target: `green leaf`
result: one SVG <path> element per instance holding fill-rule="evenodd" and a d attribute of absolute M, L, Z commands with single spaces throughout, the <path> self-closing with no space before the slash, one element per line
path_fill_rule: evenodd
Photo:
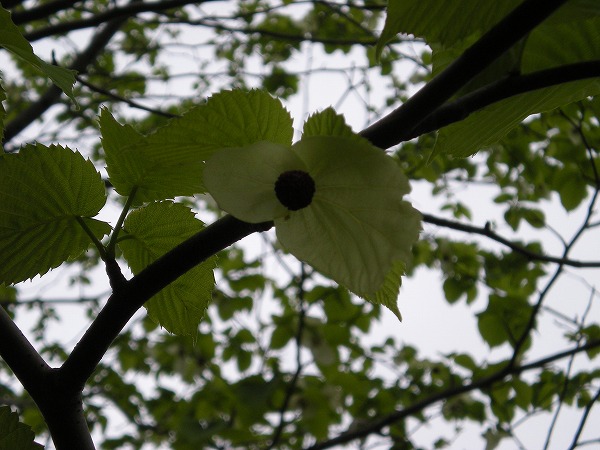
<path fill-rule="evenodd" d="M 329 107 L 320 112 L 312 114 L 306 121 L 304 125 L 302 137 L 304 138 L 314 136 L 327 136 L 350 137 L 355 137 L 360 139 L 345 122 L 343 115 L 338 115 L 333 108 Z"/>
<path fill-rule="evenodd" d="M 18 28 L 12 21 L 10 16 L 10 12 L 0 6 L 0 47 L 4 47 L 8 51 L 21 58 L 50 78 L 55 85 L 58 86 L 77 106 L 77 102 L 73 94 L 72 88 L 75 82 L 75 71 L 48 64 L 35 55 L 31 46 L 20 32 Z"/>
<path fill-rule="evenodd" d="M 600 59 L 600 16 L 592 19 L 566 23 L 551 23 L 534 30 L 527 39 L 522 56 L 521 73 L 528 73 L 553 67 L 580 62 Z"/>
<path fill-rule="evenodd" d="M 118 131 L 119 126 L 107 112 L 103 111 L 100 119 L 107 158 L 107 170 L 115 187 L 120 194 L 127 195 L 137 186 L 136 201 L 141 202 L 191 195 L 205 191 L 202 177 L 205 161 L 219 148 L 247 146 L 265 140 L 286 145 L 290 145 L 293 133 L 292 119 L 279 101 L 262 91 L 245 92 L 238 90 L 220 92 L 209 99 L 207 103 L 190 110 L 180 118 L 174 119 L 154 134 L 140 139 L 132 129 Z M 119 135 L 133 139 L 133 143 L 121 140 Z"/>
<path fill-rule="evenodd" d="M 293 146 L 294 150 L 305 163 L 316 184 L 316 192 L 310 206 L 296 211 L 290 211 L 289 217 L 277 218 L 275 222 L 278 237 L 283 246 L 294 255 L 344 286 L 359 296 L 373 298 L 383 286 L 385 279 L 396 262 L 407 262 L 411 256 L 411 246 L 417 240 L 420 229 L 420 214 L 402 198 L 410 189 L 406 178 L 393 159 L 364 141 L 350 138 L 332 137 L 311 137 L 302 140 Z"/>
<path fill-rule="evenodd" d="M 386 21 L 377 45 L 377 51 L 380 55 L 383 46 L 398 34 L 411 34 L 417 37 L 423 37 L 428 42 L 440 43 L 447 47 L 462 39 L 467 37 L 474 33 L 482 34 L 501 19 L 519 4 L 521 0 L 499 0 L 492 2 L 482 2 L 478 0 L 390 0 L 388 4 Z"/>
<path fill-rule="evenodd" d="M 19 422 L 19 417 L 17 413 L 11 411 L 10 406 L 0 406 L 0 450 L 36 450 L 43 449 L 43 446 L 33 441 L 35 437 L 30 427 L 24 424 Z"/>
<path fill-rule="evenodd" d="M 490 295 L 488 307 L 482 313 L 478 314 L 478 325 L 479 331 L 482 337 L 490 347 L 495 347 L 507 342 L 514 345 L 516 339 L 523 334 L 528 323 L 531 312 L 531 307 L 527 303 L 526 299 L 518 297 L 501 297 L 497 295 Z"/>
<path fill-rule="evenodd" d="M 6 112 L 2 103 L 6 98 L 6 94 L 4 89 L 0 83 L 0 155 L 4 153 L 2 143 L 4 140 L 4 120 L 6 116 Z M 0 80 L 1 82 L 1 77 Z"/>
<path fill-rule="evenodd" d="M 381 53 L 383 46 L 398 34 L 411 34 L 417 37 L 422 37 L 429 43 L 437 43 L 449 48 L 459 41 L 473 36 L 479 37 L 502 19 L 523 1 L 519 0 L 498 0 L 491 2 L 482 2 L 478 0 L 390 0 L 388 4 L 386 21 L 377 45 L 377 54 Z M 594 15 L 600 14 L 600 9 L 594 0 L 573 0 L 564 5 L 544 22 L 549 24 L 566 23 L 586 19 Z"/>
<path fill-rule="evenodd" d="M 373 294 L 367 295 L 364 298 L 371 303 L 376 304 L 380 304 L 386 307 L 393 312 L 400 321 L 402 321 L 402 316 L 397 305 L 398 296 L 402 281 L 401 277 L 405 274 L 405 263 L 398 261 L 393 263 L 392 268 L 385 277 L 383 285 Z"/>
<path fill-rule="evenodd" d="M 116 191 L 123 196 L 129 196 L 136 187 L 135 203 L 145 202 L 180 196 L 190 196 L 203 190 L 200 176 L 203 166 L 201 157 L 197 152 L 175 148 L 168 152 L 162 151 L 157 147 L 151 148 L 146 145 L 147 139 L 135 131 L 131 126 L 119 124 L 107 110 L 103 109 L 99 119 L 109 178 Z"/>
<path fill-rule="evenodd" d="M 548 111 L 563 105 L 577 101 L 589 96 L 600 94 L 600 80 L 592 79 L 572 82 L 541 89 L 512 97 L 493 104 L 474 113 L 464 120 L 441 129 L 433 151 L 432 157 L 439 154 L 446 154 L 457 157 L 466 157 L 472 155 L 481 149 L 490 146 L 498 141 L 527 117 L 532 114 Z"/>
<path fill-rule="evenodd" d="M 111 230 L 108 224 L 92 219 L 105 204 L 106 196 L 104 184 L 92 163 L 80 154 L 59 146 L 46 147 L 39 144 L 25 146 L 19 153 L 0 155 L 0 282 L 15 283 L 43 274 L 71 258 L 75 258 L 88 248 L 92 241 L 80 224 L 79 219 L 84 223 L 96 239 L 100 239 Z"/>
<path fill-rule="evenodd" d="M 138 273 L 161 256 L 203 229 L 203 225 L 186 206 L 167 201 L 150 204 L 131 212 L 126 219 L 124 225 L 126 237 L 118 243 L 125 258 L 134 274 Z M 211 258 L 180 277 L 149 300 L 145 306 L 150 317 L 170 332 L 180 335 L 196 335 L 199 324 L 211 299 L 214 286 L 214 270 L 216 258 Z"/>

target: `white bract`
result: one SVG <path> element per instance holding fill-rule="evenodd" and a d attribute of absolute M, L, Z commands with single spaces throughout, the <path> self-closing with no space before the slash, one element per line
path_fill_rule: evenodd
<path fill-rule="evenodd" d="M 358 295 L 374 303 L 382 303 L 399 316 L 396 304 L 397 291 L 391 295 L 384 287 L 386 275 L 398 272 L 398 264 L 405 264 L 410 258 L 412 244 L 417 240 L 420 229 L 420 214 L 402 197 L 410 191 L 408 181 L 394 160 L 365 140 L 354 137 L 310 136 L 289 147 L 269 142 L 260 142 L 245 147 L 229 148 L 218 151 L 207 161 L 204 176 L 205 185 L 220 207 L 241 220 L 254 223 L 274 220 L 278 239 L 289 252 Z M 314 181 L 316 191 L 309 205 L 296 211 L 290 210 L 279 201 L 275 191 L 275 184 L 280 175 L 290 171 L 307 172 Z"/>

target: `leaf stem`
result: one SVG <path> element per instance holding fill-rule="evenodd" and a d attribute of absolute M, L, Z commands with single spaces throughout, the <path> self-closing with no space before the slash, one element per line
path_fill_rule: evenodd
<path fill-rule="evenodd" d="M 83 218 L 79 216 L 75 216 L 76 220 L 90 238 L 93 243 L 98 250 L 101 258 L 104 261 L 106 261 L 108 257 L 107 251 L 103 244 L 98 240 L 92 231 L 85 222 Z"/>
<path fill-rule="evenodd" d="M 115 249 L 120 231 L 123 225 L 125 219 L 130 209 L 136 194 L 138 187 L 134 186 L 131 191 L 127 199 L 116 224 L 107 247 L 107 252 L 110 257 L 114 258 L 115 254 Z"/>

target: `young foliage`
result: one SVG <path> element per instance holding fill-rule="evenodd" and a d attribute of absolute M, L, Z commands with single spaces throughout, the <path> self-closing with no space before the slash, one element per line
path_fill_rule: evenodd
<path fill-rule="evenodd" d="M 165 253 L 204 228 L 202 222 L 195 218 L 191 210 L 181 204 L 166 201 L 149 204 L 130 213 L 124 223 L 125 234 L 119 243 L 123 255 L 133 272 L 137 274 Z M 180 277 L 149 300 L 145 305 L 150 317 L 170 332 L 181 335 L 195 335 L 199 324 L 211 299 L 214 286 L 213 271 L 217 258 L 211 258 Z"/>
<path fill-rule="evenodd" d="M 247 145 L 264 140 L 286 144 L 290 142 L 293 134 L 291 117 L 278 101 L 263 91 L 253 91 L 246 93 L 239 91 L 224 91 L 209 98 L 206 104 L 193 108 L 181 117 L 174 119 L 155 133 L 145 137 L 140 135 L 130 127 L 119 125 L 107 110 L 102 111 L 100 122 L 109 176 L 118 193 L 127 196 L 136 188 L 135 201 L 140 202 L 161 200 L 178 196 L 187 196 L 204 192 L 202 177 L 203 162 L 218 148 Z"/>
<path fill-rule="evenodd" d="M 0 406 L 0 450 L 38 450 L 43 449 L 43 446 L 34 442 L 34 434 L 30 427 L 24 424 L 19 422 L 19 417 L 17 413 L 11 411 L 11 408 L 7 406 Z"/>
<path fill-rule="evenodd" d="M 0 282 L 16 283 L 46 272 L 67 260 L 78 256 L 89 247 L 93 239 L 98 240 L 110 231 L 110 226 L 106 223 L 93 219 L 104 205 L 106 197 L 104 184 L 91 161 L 84 159 L 82 155 L 62 146 L 45 146 L 38 144 L 25 146 L 16 154 L 5 154 L 0 157 L 0 202 L 2 209 L 0 216 Z"/>
<path fill-rule="evenodd" d="M 77 103 L 73 93 L 73 86 L 75 82 L 75 71 L 70 70 L 46 63 L 34 54 L 32 47 L 20 32 L 16 25 L 12 22 L 10 12 L 0 6 L 0 45 L 13 54 L 19 57 L 40 71 L 52 80 L 54 84 L 60 88 L 76 105 Z"/>

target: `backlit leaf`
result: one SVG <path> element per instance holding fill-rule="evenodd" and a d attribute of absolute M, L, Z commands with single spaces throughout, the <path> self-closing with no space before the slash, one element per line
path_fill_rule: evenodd
<path fill-rule="evenodd" d="M 167 201 L 150 204 L 131 212 L 123 224 L 126 232 L 125 238 L 118 243 L 132 271 L 137 274 L 161 256 L 182 242 L 203 229 L 203 225 L 186 206 Z M 196 335 L 199 324 L 211 299 L 214 286 L 214 277 L 215 257 L 210 259 L 192 269 L 155 295 L 145 305 L 150 317 L 170 332 L 180 335 Z"/>
<path fill-rule="evenodd" d="M 433 156 L 444 153 L 456 157 L 466 157 L 472 155 L 481 149 L 490 146 L 498 141 L 527 117 L 532 114 L 551 110 L 563 105 L 600 93 L 600 82 L 597 78 L 567 83 L 526 93 L 500 101 L 472 114 L 464 120 L 441 129 L 433 151 Z"/>
<path fill-rule="evenodd" d="M 217 149 L 250 145 L 264 140 L 289 146 L 293 134 L 292 119 L 279 101 L 262 91 L 245 92 L 238 90 L 221 92 L 208 99 L 207 103 L 192 109 L 180 118 L 174 119 L 155 133 L 141 139 L 136 137 L 132 129 L 118 133 L 132 137 L 132 143 L 110 137 L 119 126 L 106 111 L 100 118 L 103 131 L 103 141 L 109 142 L 106 147 L 108 172 L 118 192 L 126 196 L 137 186 L 136 202 L 159 200 L 204 192 L 203 175 L 205 162 Z"/>
<path fill-rule="evenodd" d="M 89 247 L 92 242 L 76 218 L 81 218 L 96 238 L 100 239 L 111 230 L 108 224 L 92 219 L 104 205 L 106 197 L 104 184 L 92 163 L 80 154 L 59 146 L 46 147 L 39 144 L 23 147 L 19 153 L 1 155 L 0 161 L 0 282 L 16 283 L 46 272 L 71 258 L 75 258 Z"/>
<path fill-rule="evenodd" d="M 358 137 L 346 123 L 343 116 L 336 113 L 334 109 L 330 107 L 320 112 L 311 115 L 306 121 L 304 125 L 302 137 L 319 136 L 323 136 Z"/>
<path fill-rule="evenodd" d="M 72 88 L 75 82 L 75 71 L 56 66 L 45 62 L 35 55 L 31 46 L 27 40 L 23 37 L 18 28 L 12 21 L 10 16 L 10 12 L 0 6 L 0 46 L 17 56 L 18 56 L 50 78 L 56 86 L 57 86 L 76 104 L 78 103 L 73 95 Z"/>
<path fill-rule="evenodd" d="M 35 437 L 30 427 L 20 422 L 18 414 L 11 411 L 10 406 L 0 406 L 0 450 L 41 450 L 43 446 L 33 441 Z"/>

